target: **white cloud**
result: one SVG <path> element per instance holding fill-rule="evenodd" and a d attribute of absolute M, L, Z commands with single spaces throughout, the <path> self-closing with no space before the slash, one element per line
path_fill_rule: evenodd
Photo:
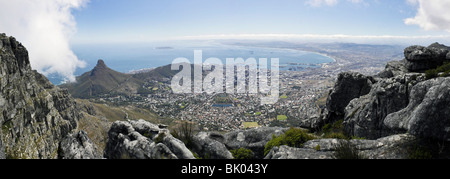
<path fill-rule="evenodd" d="M 404 20 L 405 24 L 410 25 L 417 25 L 426 30 L 445 30 L 450 32 L 450 1 L 448 0 L 407 0 L 408 4 L 414 5 L 418 7 L 417 13 L 415 17 L 406 19 Z"/>
<path fill-rule="evenodd" d="M 69 41 L 76 31 L 76 23 L 71 11 L 82 7 L 90 0 L 0 0 L 0 6 L 2 9 L 0 12 L 0 31 L 16 38 L 25 45 L 29 52 L 30 58 L 30 62 L 33 68 L 46 75 L 55 73 L 63 76 L 70 81 L 75 81 L 74 73 L 77 68 L 86 66 L 85 62 L 79 60 L 70 48 Z"/>

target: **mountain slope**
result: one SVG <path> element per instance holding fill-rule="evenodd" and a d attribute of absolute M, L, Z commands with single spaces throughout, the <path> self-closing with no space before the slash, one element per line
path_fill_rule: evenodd
<path fill-rule="evenodd" d="M 0 123 L 0 158 L 17 158 L 50 159 L 60 158 L 61 150 L 61 141 L 77 129 L 79 120 L 83 117 L 79 106 L 66 90 L 61 89 L 51 84 L 46 77 L 31 69 L 28 53 L 25 47 L 14 38 L 8 37 L 4 34 L 0 34 Z"/>
<path fill-rule="evenodd" d="M 66 88 L 73 97 L 84 99 L 94 98 L 96 97 L 114 95 L 136 95 L 143 92 L 145 93 L 146 89 L 144 88 L 145 84 L 153 81 L 164 82 L 169 82 L 173 76 L 180 72 L 179 70 L 171 70 L 171 65 L 159 67 L 147 72 L 134 74 L 127 74 L 118 72 L 106 66 L 105 62 L 103 60 L 99 60 L 96 66 L 90 71 L 85 73 L 77 78 L 77 82 L 60 85 L 61 88 Z M 194 66 L 190 65 L 193 71 Z"/>
<path fill-rule="evenodd" d="M 139 79 L 135 78 L 131 75 L 118 72 L 113 70 L 106 66 L 103 60 L 99 60 L 97 64 L 94 69 L 90 71 L 85 73 L 77 78 L 77 82 L 65 84 L 61 85 L 62 88 L 67 88 L 72 95 L 77 98 L 89 98 L 111 93 L 118 94 L 135 94 L 141 86 L 143 82 Z"/>

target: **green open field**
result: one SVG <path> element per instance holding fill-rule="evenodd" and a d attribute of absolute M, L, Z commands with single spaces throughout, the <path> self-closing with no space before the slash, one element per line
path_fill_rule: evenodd
<path fill-rule="evenodd" d="M 278 115 L 277 118 L 277 120 L 282 121 L 286 121 L 288 119 L 286 115 Z"/>
<path fill-rule="evenodd" d="M 259 127 L 258 123 L 256 122 L 243 122 L 244 128 L 254 128 Z"/>

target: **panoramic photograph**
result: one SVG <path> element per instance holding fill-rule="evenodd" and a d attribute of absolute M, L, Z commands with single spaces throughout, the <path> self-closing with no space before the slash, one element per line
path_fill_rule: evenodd
<path fill-rule="evenodd" d="M 173 170 L 179 174 L 264 173 L 274 166 L 268 161 L 276 159 L 450 159 L 450 6 L 450 0 L 284 0 L 93 0 L 0 0 L 0 126 L 0 159 L 188 159 L 209 160 L 226 159 L 230 164 L 196 166 L 192 160 Z M 238 167 L 231 165 L 237 161 L 247 162 Z"/>

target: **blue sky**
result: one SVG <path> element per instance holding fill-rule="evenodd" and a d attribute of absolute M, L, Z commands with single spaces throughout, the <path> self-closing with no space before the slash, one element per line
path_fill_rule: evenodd
<path fill-rule="evenodd" d="M 414 0 L 92 0 L 85 7 L 73 12 L 77 25 L 78 31 L 72 41 L 79 42 L 128 41 L 163 40 L 190 36 L 252 34 L 306 34 L 329 35 L 339 34 L 350 35 L 361 35 L 377 36 L 381 35 L 402 36 L 449 35 L 447 31 L 442 30 L 426 31 L 416 25 L 405 25 L 404 20 L 408 18 L 412 18 L 417 14 L 418 5 L 413 3 Z M 330 4 L 325 3 L 328 1 L 335 2 Z M 315 1 L 319 4 L 311 4 Z"/>

